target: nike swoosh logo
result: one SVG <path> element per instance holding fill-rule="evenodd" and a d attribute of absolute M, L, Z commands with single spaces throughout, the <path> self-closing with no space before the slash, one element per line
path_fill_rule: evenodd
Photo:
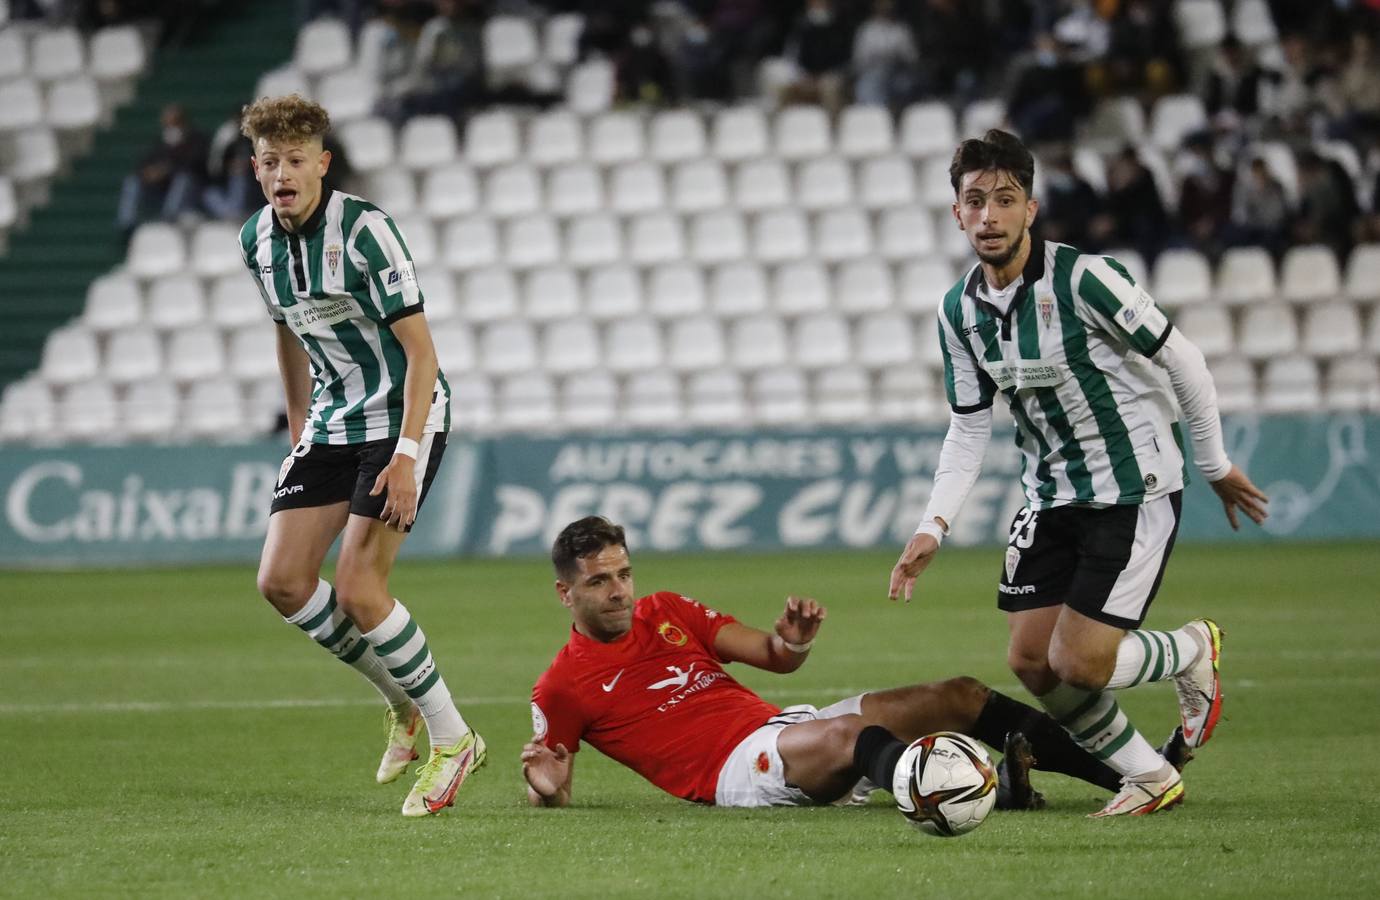
<path fill-rule="evenodd" d="M 604 692 L 611 692 L 614 688 L 625 670 L 621 670 L 609 683 L 603 684 L 601 682 L 601 687 Z"/>

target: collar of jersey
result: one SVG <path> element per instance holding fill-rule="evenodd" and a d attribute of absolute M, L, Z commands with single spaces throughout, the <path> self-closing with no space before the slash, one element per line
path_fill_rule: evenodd
<path fill-rule="evenodd" d="M 314 212 L 298 231 L 291 233 L 304 238 L 313 234 L 320 228 L 325 216 L 325 212 L 334 190 L 325 190 Z M 290 234 L 283 226 L 275 211 L 271 211 L 273 227 L 274 231 L 285 236 Z"/>
<path fill-rule="evenodd" d="M 979 288 L 987 288 L 981 263 L 975 266 L 973 274 L 969 280 L 965 292 L 974 302 L 984 304 L 991 308 L 998 318 L 1004 319 L 1009 317 L 1012 311 L 1023 304 L 1031 289 L 1045 274 L 1045 241 L 1032 231 L 1031 236 L 1030 253 L 1021 275 L 1023 288 L 1012 301 L 1004 314 L 979 294 Z"/>

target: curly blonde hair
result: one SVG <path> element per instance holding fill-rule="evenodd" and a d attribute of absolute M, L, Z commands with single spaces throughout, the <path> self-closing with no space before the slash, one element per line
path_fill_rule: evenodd
<path fill-rule="evenodd" d="M 295 93 L 290 95 L 278 97 L 264 97 L 243 107 L 241 115 L 241 132 L 252 141 L 256 142 L 261 137 L 273 142 L 288 141 L 293 142 L 311 139 L 321 139 L 331 127 L 327 111 L 320 105 Z"/>

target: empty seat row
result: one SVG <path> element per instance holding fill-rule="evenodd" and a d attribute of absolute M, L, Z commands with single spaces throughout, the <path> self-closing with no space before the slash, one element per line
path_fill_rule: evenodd
<path fill-rule="evenodd" d="M 1229 311 L 1222 306 L 1204 305 L 1186 308 L 1175 315 L 1175 324 L 1210 358 L 1240 354 L 1255 361 L 1298 352 L 1321 360 L 1365 352 L 1380 354 L 1380 313 L 1371 313 L 1369 336 L 1365 333 L 1362 311 L 1354 304 L 1344 301 L 1332 301 L 1307 307 L 1300 318 L 1292 308 L 1282 303 L 1273 302 L 1247 307 L 1241 312 L 1239 328 L 1234 327 Z"/>
<path fill-rule="evenodd" d="M 1326 378 L 1320 372 L 1320 363 L 1305 356 L 1290 355 L 1272 359 L 1260 366 L 1242 358 L 1230 358 L 1216 362 L 1213 369 L 1220 407 L 1225 412 L 1312 412 L 1322 409 L 1342 411 L 1349 410 L 1380 411 L 1380 370 L 1373 356 L 1346 357 L 1326 364 Z"/>
<path fill-rule="evenodd" d="M 1333 250 L 1319 245 L 1294 247 L 1285 252 L 1277 279 L 1273 260 L 1264 249 L 1256 247 L 1234 248 L 1223 254 L 1214 274 L 1208 260 L 1199 252 L 1189 249 L 1167 250 L 1157 258 L 1152 274 L 1153 294 L 1158 302 L 1170 308 L 1216 301 L 1227 304 L 1248 304 L 1279 298 L 1296 303 L 1327 300 L 1342 296 L 1366 300 L 1380 298 L 1380 244 L 1361 245 L 1352 252 L 1344 275 Z"/>
<path fill-rule="evenodd" d="M 147 54 L 142 37 L 136 25 L 106 26 L 93 33 L 88 41 L 77 29 L 69 27 L 52 27 L 36 29 L 30 37 L 23 28 L 0 28 L 0 82 L 25 77 L 51 82 L 86 74 L 102 82 L 113 82 L 130 79 L 139 74 L 147 63 Z"/>
<path fill-rule="evenodd" d="M 243 326 L 227 335 L 213 325 L 203 324 L 172 332 L 165 338 L 157 332 L 143 327 L 127 328 L 102 337 L 78 325 L 63 327 L 48 336 L 38 371 L 39 378 L 53 385 L 68 385 L 99 378 L 121 385 L 159 375 L 183 382 L 229 374 L 238 378 L 268 377 L 277 374 L 276 346 L 271 327 L 263 323 Z"/>

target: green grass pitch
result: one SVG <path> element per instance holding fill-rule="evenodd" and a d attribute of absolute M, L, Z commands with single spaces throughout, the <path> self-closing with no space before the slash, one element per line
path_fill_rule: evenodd
<path fill-rule="evenodd" d="M 382 788 L 371 781 L 382 739 L 382 716 L 367 685 L 281 621 L 255 593 L 252 567 L 71 574 L 0 573 L 5 654 L 0 655 L 0 896 L 15 896 L 646 897 L 1060 897 L 1380 895 L 1380 664 L 1380 544 L 1180 547 L 1147 624 L 1165 628 L 1207 612 L 1224 624 L 1225 723 L 1187 771 L 1187 801 L 1173 813 L 1126 821 L 1089 821 L 1104 795 L 1085 784 L 1037 773 L 1051 807 L 1042 813 L 995 814 L 975 833 L 955 840 L 932 839 L 909 828 L 891 806 L 745 811 L 696 807 L 670 798 L 586 747 L 581 751 L 572 809 L 528 809 L 516 754 L 530 727 L 527 698 L 531 683 L 563 641 L 568 623 L 542 561 L 405 562 L 393 587 L 417 615 L 463 712 L 490 742 L 490 763 L 464 787 L 454 808 L 435 820 L 403 820 L 398 811 L 410 778 Z M 945 550 L 908 607 L 885 600 L 891 553 L 635 557 L 640 592 L 673 588 L 768 628 L 788 592 L 812 594 L 830 606 L 813 658 L 794 676 L 737 670 L 734 674 L 778 704 L 831 701 L 858 691 L 967 673 L 1023 698 L 1004 664 L 1005 624 L 993 601 L 1000 550 Z M 1156 743 L 1171 729 L 1176 715 L 1172 687 L 1159 684 L 1121 694 L 1124 707 Z"/>

